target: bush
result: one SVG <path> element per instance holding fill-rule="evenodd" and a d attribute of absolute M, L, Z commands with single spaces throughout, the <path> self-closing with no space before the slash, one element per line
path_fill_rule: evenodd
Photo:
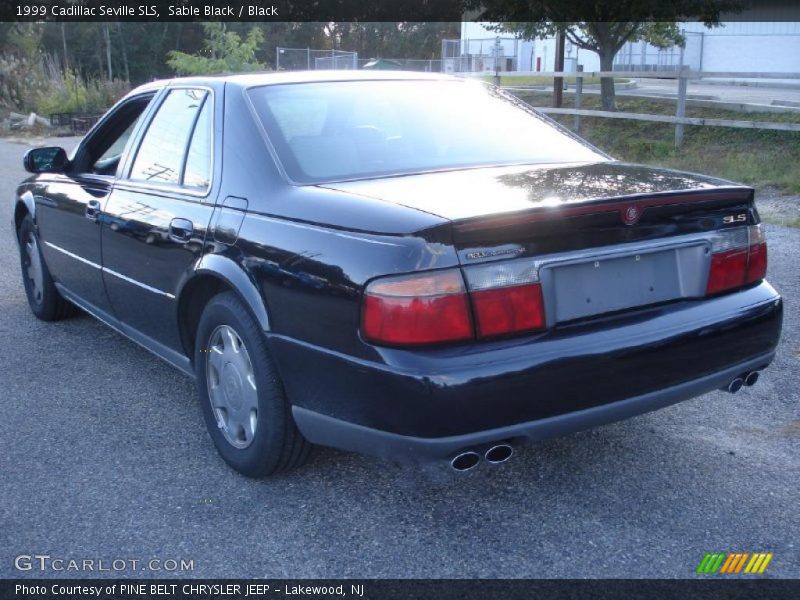
<path fill-rule="evenodd" d="M 47 82 L 39 61 L 23 57 L 6 54 L 0 56 L 0 107 L 21 112 L 28 112 L 36 109 L 36 102 L 39 96 L 47 87 Z"/>
<path fill-rule="evenodd" d="M 59 77 L 51 79 L 50 84 L 40 95 L 36 104 L 36 111 L 45 115 L 68 112 L 83 113 L 98 113 L 106 110 L 129 90 L 129 83 L 120 79 L 108 80 L 98 79 L 86 80 L 72 70 L 68 70 Z"/>

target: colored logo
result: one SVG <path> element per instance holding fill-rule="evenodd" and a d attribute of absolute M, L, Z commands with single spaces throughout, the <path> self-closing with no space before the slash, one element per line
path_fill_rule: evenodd
<path fill-rule="evenodd" d="M 622 218 L 623 222 L 627 225 L 632 225 L 636 223 L 639 219 L 641 215 L 641 210 L 636 205 L 631 205 L 626 207 L 622 214 Z"/>
<path fill-rule="evenodd" d="M 702 560 L 696 571 L 699 574 L 762 574 L 773 557 L 773 553 L 707 553 Z"/>

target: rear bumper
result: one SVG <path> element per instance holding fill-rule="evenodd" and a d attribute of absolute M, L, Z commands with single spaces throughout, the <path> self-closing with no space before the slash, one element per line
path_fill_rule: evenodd
<path fill-rule="evenodd" d="M 446 457 L 464 448 L 501 440 L 545 439 L 654 410 L 720 388 L 744 372 L 764 368 L 772 359 L 781 332 L 782 299 L 766 281 L 748 289 L 716 298 L 670 304 L 622 316 L 556 328 L 538 336 L 435 350 L 417 351 L 380 349 L 380 361 L 369 361 L 339 354 L 274 334 L 269 337 L 299 429 L 312 442 L 379 456 L 416 461 Z"/>
<path fill-rule="evenodd" d="M 459 435 L 436 438 L 405 436 L 358 425 L 295 406 L 292 411 L 298 427 L 306 438 L 315 443 L 385 458 L 391 458 L 414 463 L 449 458 L 466 449 L 502 441 L 515 442 L 544 440 L 614 422 L 655 410 L 710 392 L 726 385 L 735 378 L 750 371 L 764 369 L 772 360 L 775 353 L 769 353 L 710 375 L 643 395 L 582 410 L 517 424 Z"/>

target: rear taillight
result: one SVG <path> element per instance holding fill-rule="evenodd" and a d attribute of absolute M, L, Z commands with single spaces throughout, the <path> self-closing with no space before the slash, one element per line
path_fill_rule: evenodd
<path fill-rule="evenodd" d="M 420 345 L 460 341 L 536 331 L 545 327 L 545 314 L 536 263 L 528 261 L 516 263 L 508 262 L 469 267 L 464 270 L 467 283 L 466 287 L 460 270 L 456 269 L 428 273 L 376 279 L 366 287 L 362 315 L 362 335 L 370 342 L 386 345 Z"/>
<path fill-rule="evenodd" d="M 749 256 L 746 283 L 751 283 L 759 281 L 765 278 L 767 269 L 767 246 L 765 234 L 761 225 L 756 225 L 749 228 L 750 235 L 749 244 Z"/>
<path fill-rule="evenodd" d="M 749 283 L 757 282 L 765 277 L 767 265 L 767 249 L 764 232 L 761 225 L 755 225 L 748 227 L 744 227 L 717 232 L 712 240 L 712 256 L 706 291 L 708 295 L 716 294 L 738 288 Z"/>
<path fill-rule="evenodd" d="M 465 273 L 472 303 L 478 337 L 488 337 L 532 331 L 545 328 L 545 315 L 542 294 L 538 276 L 538 268 L 535 263 L 526 261 L 503 262 L 466 268 Z"/>
<path fill-rule="evenodd" d="M 395 345 L 419 345 L 466 340 L 474 337 L 467 295 L 462 276 L 459 270 L 444 271 L 380 279 L 372 282 L 366 287 L 362 316 L 362 333 L 367 340 L 380 344 Z"/>

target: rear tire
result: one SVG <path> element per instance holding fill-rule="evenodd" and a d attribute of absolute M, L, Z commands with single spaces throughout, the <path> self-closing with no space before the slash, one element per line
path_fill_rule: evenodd
<path fill-rule="evenodd" d="M 293 469 L 303 464 L 309 456 L 311 445 L 297 429 L 277 371 L 267 348 L 265 337 L 254 317 L 233 292 L 226 292 L 213 297 L 201 314 L 195 344 L 195 367 L 200 404 L 209 433 L 220 455 L 235 470 L 248 477 L 262 477 Z"/>
<path fill-rule="evenodd" d="M 21 268 L 26 295 L 31 310 L 36 317 L 44 321 L 53 321 L 67 318 L 75 313 L 75 306 L 62 297 L 55 286 L 53 279 L 42 256 L 40 242 L 30 215 L 26 215 L 22 221 L 18 231 Z"/>

